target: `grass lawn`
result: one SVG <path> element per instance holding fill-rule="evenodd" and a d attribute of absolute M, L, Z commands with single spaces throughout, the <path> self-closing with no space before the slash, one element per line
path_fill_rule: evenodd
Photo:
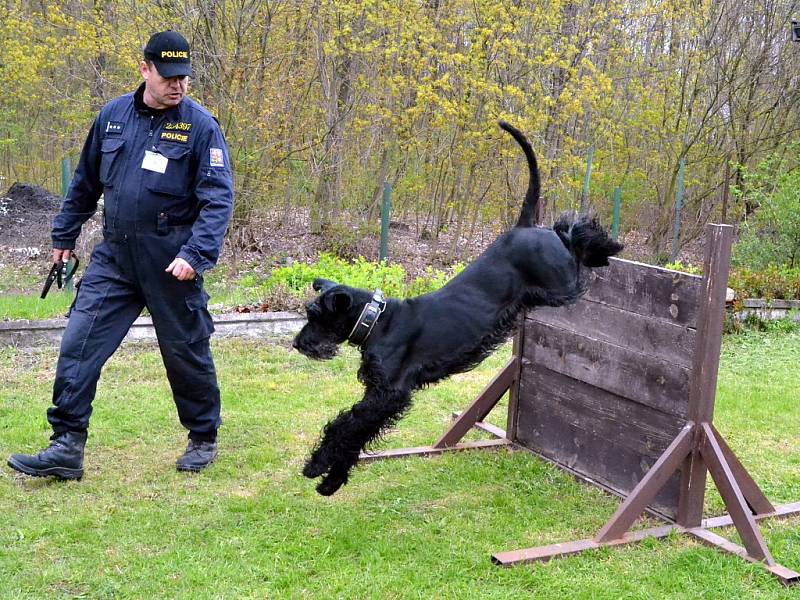
<path fill-rule="evenodd" d="M 40 291 L 27 291 L 23 293 L 4 291 L 0 288 L 0 321 L 25 319 L 36 320 L 59 318 L 65 316 L 74 297 L 74 292 L 59 290 L 54 285 L 45 299 L 39 299 Z M 250 289 L 224 283 L 213 283 L 206 288 L 212 295 L 212 312 L 220 312 L 215 307 L 221 305 L 231 307 L 243 304 L 257 303 L 263 301 L 263 293 L 256 289 Z"/>
<path fill-rule="evenodd" d="M 800 598 L 800 589 L 786 590 L 763 569 L 681 537 L 649 541 L 622 549 L 603 550 L 546 564 L 505 569 L 490 565 L 490 553 L 592 536 L 618 506 L 618 500 L 576 481 L 526 452 L 486 451 L 374 463 L 357 468 L 348 486 L 331 498 L 320 497 L 298 471 L 325 421 L 359 395 L 356 352 L 348 350 L 331 362 L 316 363 L 290 351 L 285 340 L 279 343 L 219 342 L 214 347 L 224 401 L 219 462 L 199 476 L 176 473 L 173 464 L 185 445 L 185 434 L 178 424 L 157 350 L 152 344 L 127 345 L 109 362 L 98 389 L 83 481 L 66 483 L 18 477 L 3 465 L 0 469 L 0 598 L 553 598 L 693 598 Z M 774 503 L 800 501 L 800 334 L 749 334 L 725 338 L 715 424 Z M 5 349 L 0 351 L 0 456 L 39 450 L 48 435 L 46 416 L 57 350 L 27 352 Z M 450 411 L 464 407 L 508 357 L 507 346 L 478 369 L 421 392 L 409 416 L 387 438 L 384 446 L 423 445 L 434 441 L 450 421 Z M 800 519 L 763 521 L 762 531 L 778 562 L 800 571 Z M 720 497 L 708 494 L 709 513 L 722 512 Z M 502 407 L 489 420 L 505 426 Z"/>

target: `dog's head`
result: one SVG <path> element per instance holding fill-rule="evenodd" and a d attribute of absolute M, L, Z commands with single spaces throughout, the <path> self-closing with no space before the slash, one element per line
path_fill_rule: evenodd
<path fill-rule="evenodd" d="M 364 305 L 372 297 L 368 291 L 337 284 L 329 280 L 318 278 L 313 283 L 314 290 L 320 292 L 319 296 L 305 307 L 308 321 L 294 339 L 292 346 L 307 357 L 323 360 L 330 359 L 336 355 L 339 345 L 346 341 L 355 324 Z"/>

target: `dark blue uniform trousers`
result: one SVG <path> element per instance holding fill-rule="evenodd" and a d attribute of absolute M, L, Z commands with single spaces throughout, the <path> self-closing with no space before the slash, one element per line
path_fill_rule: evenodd
<path fill-rule="evenodd" d="M 214 325 L 207 310 L 208 297 L 203 289 L 201 277 L 194 281 L 179 281 L 164 271 L 191 233 L 191 226 L 169 227 L 158 233 L 151 227 L 130 223 L 125 226 L 105 233 L 105 240 L 97 245 L 82 280 L 62 340 L 53 393 L 53 406 L 48 411 L 48 419 L 55 432 L 87 429 L 98 379 L 103 365 L 119 346 L 134 321 L 146 306 L 150 312 L 180 421 L 194 439 L 214 439 L 220 423 L 220 395 L 209 342 Z"/>

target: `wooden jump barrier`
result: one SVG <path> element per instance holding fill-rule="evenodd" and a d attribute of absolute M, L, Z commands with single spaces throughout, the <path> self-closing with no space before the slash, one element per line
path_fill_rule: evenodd
<path fill-rule="evenodd" d="M 620 507 L 594 538 L 493 554 L 492 562 L 505 566 L 545 560 L 605 546 L 618 546 L 679 531 L 752 562 L 760 563 L 786 585 L 800 582 L 800 574 L 774 562 L 755 521 L 763 518 L 800 514 L 800 502 L 777 507 L 771 504 L 712 424 L 722 335 L 732 235 L 730 225 L 708 225 L 704 278 L 614 258 L 609 267 L 592 271 L 593 284 L 582 300 L 568 308 L 538 308 L 528 313 L 513 343 L 513 357 L 437 442 L 429 447 L 408 448 L 361 455 L 363 460 L 442 453 L 447 451 L 504 446 L 529 449 L 578 477 L 624 498 Z M 702 519 L 708 470 L 730 514 L 710 519 Z M 509 402 L 506 432 L 483 421 L 508 390 Z M 665 526 L 629 532 L 630 527 L 644 510 L 667 521 Z M 472 426 L 489 432 L 497 439 L 467 443 L 459 443 Z M 744 548 L 712 532 L 711 528 L 735 525 Z"/>

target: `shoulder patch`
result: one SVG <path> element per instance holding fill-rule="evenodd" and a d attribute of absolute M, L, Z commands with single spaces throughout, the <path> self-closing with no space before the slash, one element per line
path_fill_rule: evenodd
<path fill-rule="evenodd" d="M 224 156 L 223 152 L 221 148 L 217 148 L 211 147 L 209 151 L 210 153 L 210 166 L 215 167 L 224 167 Z"/>

